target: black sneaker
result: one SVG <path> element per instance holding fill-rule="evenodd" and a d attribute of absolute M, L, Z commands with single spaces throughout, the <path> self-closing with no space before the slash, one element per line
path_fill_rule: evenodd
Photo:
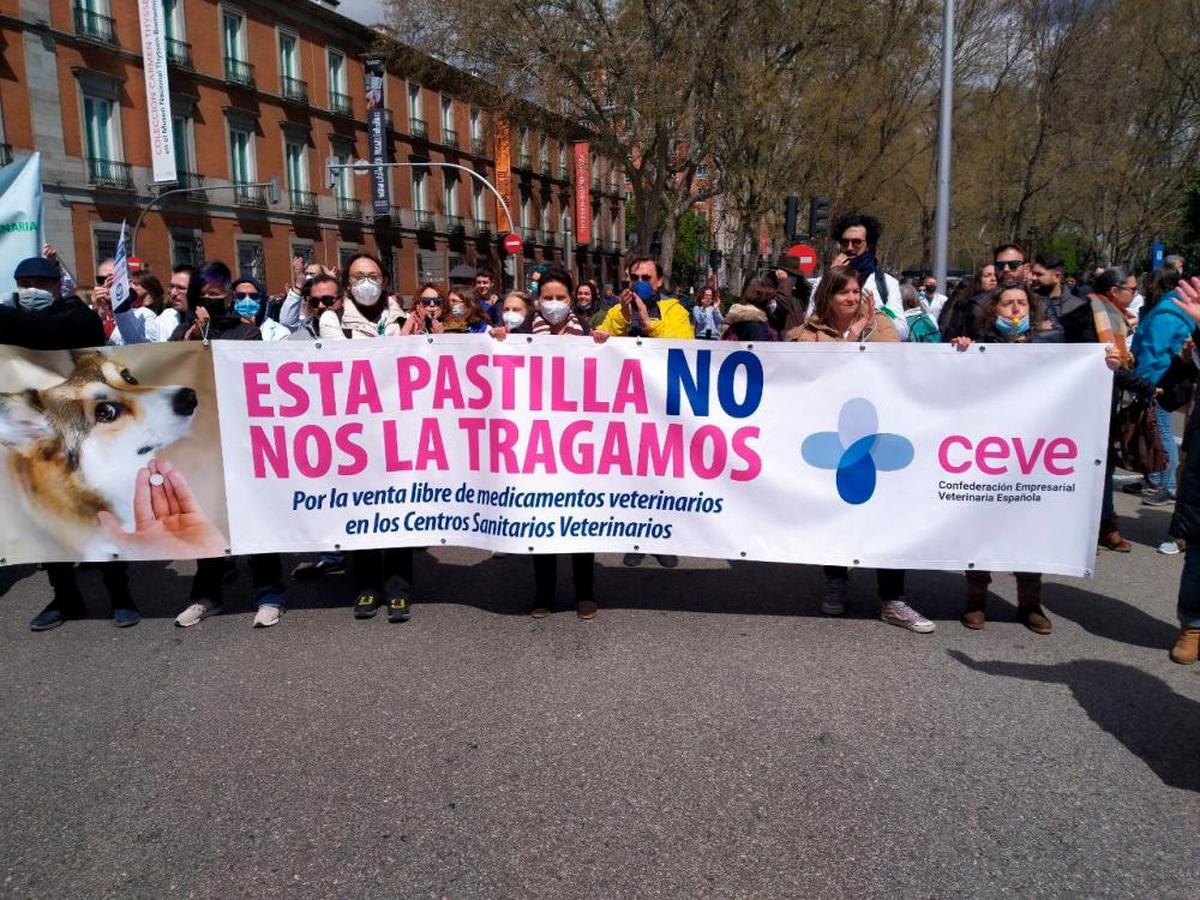
<path fill-rule="evenodd" d="M 392 623 L 400 623 L 408 621 L 411 615 L 410 606 L 410 598 L 406 595 L 394 596 L 388 600 L 388 621 Z"/>
<path fill-rule="evenodd" d="M 327 575 L 338 574 L 343 574 L 346 570 L 344 554 L 328 554 L 320 556 L 316 560 L 302 562 L 295 567 L 291 574 L 293 579 L 302 581 L 307 580 L 315 580 Z"/>
<path fill-rule="evenodd" d="M 1125 484 L 1121 488 L 1123 493 L 1134 495 L 1139 495 L 1143 494 L 1148 486 L 1144 480 L 1139 480 Z"/>
<path fill-rule="evenodd" d="M 376 591 L 372 590 L 364 590 L 357 595 L 354 604 L 354 612 L 355 618 L 362 619 L 368 619 L 375 616 L 382 601 L 380 594 Z"/>
<path fill-rule="evenodd" d="M 30 630 L 37 632 L 50 630 L 59 626 L 69 619 L 83 617 L 84 612 L 81 606 L 61 604 L 57 601 L 53 601 L 36 616 L 30 623 Z"/>
<path fill-rule="evenodd" d="M 123 606 L 113 609 L 112 619 L 113 625 L 118 628 L 125 628 L 137 625 L 141 619 L 139 610 L 133 606 Z"/>

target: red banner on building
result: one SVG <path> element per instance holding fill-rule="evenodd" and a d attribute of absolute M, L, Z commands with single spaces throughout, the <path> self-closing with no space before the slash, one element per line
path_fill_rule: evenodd
<path fill-rule="evenodd" d="M 591 229 L 590 174 L 591 170 L 589 146 L 587 142 L 575 142 L 574 147 L 575 181 L 575 240 L 578 245 L 586 245 L 591 243 Z"/>
<path fill-rule="evenodd" d="M 509 124 L 498 117 L 495 121 L 495 179 L 497 190 L 509 205 L 513 204 L 511 169 L 511 149 Z M 502 208 L 497 207 L 498 233 L 505 233 L 514 229 L 515 223 L 509 221 Z"/>

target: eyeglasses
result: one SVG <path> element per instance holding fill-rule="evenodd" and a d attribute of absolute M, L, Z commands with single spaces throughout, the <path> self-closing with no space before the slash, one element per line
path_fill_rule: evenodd
<path fill-rule="evenodd" d="M 863 238 L 840 238 L 839 243 L 842 247 L 857 248 L 861 248 L 866 246 L 866 240 Z"/>
<path fill-rule="evenodd" d="M 1000 261 L 998 260 L 994 262 L 994 266 L 997 271 L 1002 271 L 1007 270 L 1012 271 L 1016 271 L 1024 265 L 1024 260 L 1012 260 Z"/>
<path fill-rule="evenodd" d="M 174 283 L 170 284 L 170 290 L 175 291 L 186 292 L 188 288 L 187 285 L 181 284 L 177 284 Z"/>
<path fill-rule="evenodd" d="M 361 283 L 365 281 L 371 282 L 377 285 L 381 283 L 381 279 L 379 276 L 371 274 L 363 274 L 355 275 L 351 274 L 350 279 L 351 283 Z"/>
<path fill-rule="evenodd" d="M 643 274 L 639 275 L 630 275 L 631 282 L 640 281 L 646 283 L 652 282 L 655 276 L 650 274 Z"/>
<path fill-rule="evenodd" d="M 235 298 L 240 300 L 243 299 L 252 299 L 259 300 L 261 295 L 257 292 L 235 292 Z"/>

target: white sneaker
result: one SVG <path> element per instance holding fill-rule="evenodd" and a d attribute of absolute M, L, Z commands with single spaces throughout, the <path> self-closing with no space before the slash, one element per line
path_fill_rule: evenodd
<path fill-rule="evenodd" d="M 220 612 L 221 607 L 205 602 L 197 602 L 190 605 L 177 616 L 174 623 L 178 627 L 191 627 L 210 615 L 214 615 Z"/>
<path fill-rule="evenodd" d="M 881 617 L 883 621 L 906 629 L 916 633 L 927 634 L 935 631 L 936 626 L 913 609 L 902 599 L 897 599 L 892 601 L 884 602 L 882 606 Z"/>
<path fill-rule="evenodd" d="M 1168 539 L 1161 542 L 1157 549 L 1157 553 L 1165 555 L 1178 555 L 1181 551 L 1179 546 L 1173 539 Z"/>
<path fill-rule="evenodd" d="M 820 607 L 822 613 L 829 616 L 841 616 L 845 614 L 848 594 L 848 580 L 828 578 L 826 582 L 826 592 Z"/>
<path fill-rule="evenodd" d="M 253 627 L 258 628 L 271 627 L 278 623 L 283 612 L 283 607 L 276 604 L 262 604 L 258 609 L 254 618 Z"/>

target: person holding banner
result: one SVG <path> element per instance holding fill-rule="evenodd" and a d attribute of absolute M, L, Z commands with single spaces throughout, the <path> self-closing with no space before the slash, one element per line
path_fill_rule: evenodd
<path fill-rule="evenodd" d="M 341 291 L 343 300 L 340 314 L 329 309 L 321 314 L 318 331 L 322 339 L 358 339 L 401 335 L 405 317 L 401 305 L 392 298 L 388 290 L 388 281 L 379 259 L 370 253 L 358 253 L 349 260 L 342 275 Z"/>
<path fill-rule="evenodd" d="M 13 275 L 18 287 L 16 307 L 0 306 L 0 343 L 39 350 L 71 350 L 97 347 L 104 344 L 104 332 L 99 318 L 76 297 L 60 297 L 61 271 L 58 264 L 49 258 L 40 256 L 25 259 L 17 265 Z M 84 601 L 78 585 L 75 564 L 57 562 L 44 565 L 52 590 L 52 601 L 29 623 L 32 631 L 44 631 L 58 627 L 69 619 L 81 618 L 85 615 Z M 113 624 L 118 627 L 134 626 L 140 621 L 140 614 L 129 591 L 128 566 L 123 560 L 98 564 L 110 598 Z M 5 430 L 0 429 L 0 444 L 6 440 Z"/>
<path fill-rule="evenodd" d="M 629 268 L 631 287 L 622 292 L 619 303 L 611 307 L 597 331 L 606 336 L 622 336 L 679 339 L 694 339 L 695 335 L 689 312 L 678 299 L 663 295 L 663 272 L 660 264 L 652 257 L 641 257 L 633 261 Z"/>
<path fill-rule="evenodd" d="M 589 332 L 570 307 L 573 287 L 571 276 L 563 270 L 552 267 L 542 274 L 532 325 L 532 333 L 536 335 L 587 337 Z M 557 554 L 536 554 L 532 556 L 534 569 L 535 597 L 529 613 L 532 617 L 538 619 L 547 617 L 553 608 L 557 578 Z M 598 608 L 594 598 L 594 553 L 570 553 L 578 619 L 591 620 L 596 617 Z M 498 340 L 505 340 L 506 329 L 493 329 L 492 336 Z"/>
<path fill-rule="evenodd" d="M 233 302 L 233 280 L 229 268 L 219 260 L 202 265 L 190 282 L 188 292 L 189 318 L 177 328 L 176 340 L 262 340 L 262 333 L 251 317 L 240 316 Z M 175 619 L 176 627 L 192 627 L 208 616 L 219 613 L 223 606 L 223 582 L 227 574 L 226 560 L 222 556 L 197 560 L 189 604 Z M 253 627 L 269 627 L 278 623 L 285 607 L 281 557 L 277 552 L 248 556 L 257 607 Z M 237 283 L 243 286 L 248 283 L 243 280 Z"/>
<path fill-rule="evenodd" d="M 899 336 L 889 317 L 876 309 L 873 292 L 861 290 L 860 272 L 848 266 L 836 266 L 825 272 L 815 293 L 813 312 L 803 326 L 788 331 L 784 340 L 807 342 L 852 341 L 865 342 L 896 342 Z M 906 603 L 904 596 L 905 576 L 904 570 L 876 569 L 882 621 L 918 633 L 932 633 L 936 626 Z M 825 565 L 826 593 L 821 605 L 822 613 L 832 616 L 845 615 L 849 586 L 849 570 L 845 567 Z"/>

